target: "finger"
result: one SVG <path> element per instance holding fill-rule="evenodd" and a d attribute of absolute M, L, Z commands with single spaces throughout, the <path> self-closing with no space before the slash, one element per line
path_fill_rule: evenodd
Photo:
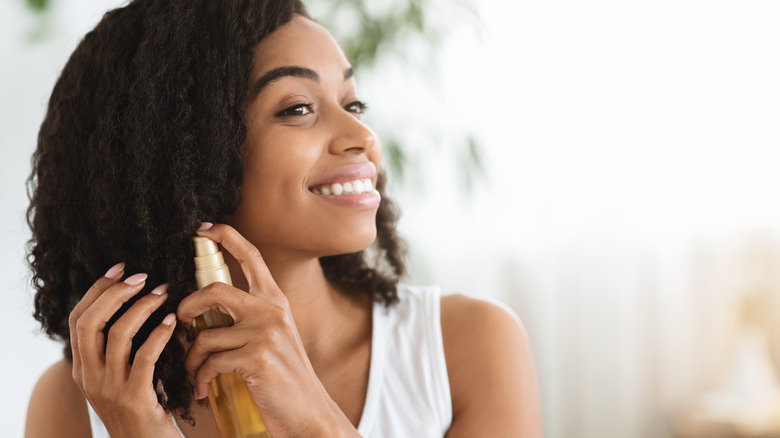
<path fill-rule="evenodd" d="M 141 298 L 128 309 L 113 325 L 109 331 L 106 342 L 106 362 L 107 372 L 114 373 L 124 379 L 126 371 L 129 367 L 129 363 L 133 338 L 148 319 L 166 300 L 168 284 L 163 284 L 154 289 L 147 295 Z"/>
<path fill-rule="evenodd" d="M 89 362 L 90 366 L 96 366 L 103 363 L 105 337 L 103 331 L 107 323 L 120 308 L 144 287 L 147 274 L 135 274 L 122 282 L 114 284 L 98 297 L 90 307 L 86 309 L 75 325 L 79 341 L 80 356 L 84 367 Z"/>
<path fill-rule="evenodd" d="M 73 361 L 73 377 L 77 382 L 81 382 L 81 362 L 79 348 L 79 341 L 76 328 L 76 323 L 83 313 L 97 298 L 101 294 L 110 287 L 120 281 L 121 278 L 124 273 L 125 263 L 120 262 L 109 269 L 104 276 L 100 278 L 94 283 L 71 312 L 69 316 L 69 332 Z"/>
<path fill-rule="evenodd" d="M 249 294 L 256 294 L 266 286 L 270 284 L 275 284 L 269 271 L 258 249 L 231 226 L 224 224 L 216 224 L 204 223 L 196 233 L 201 236 L 210 238 L 218 243 L 236 259 L 240 265 L 249 285 Z"/>
<path fill-rule="evenodd" d="M 231 350 L 210 355 L 203 365 L 197 371 L 194 378 L 194 392 L 196 399 L 201 399 L 207 397 L 209 392 L 211 381 L 221 374 L 236 373 L 242 376 L 246 381 L 246 377 L 242 375 L 243 368 L 236 365 L 241 363 L 243 353 L 238 350 Z"/>
<path fill-rule="evenodd" d="M 191 345 L 185 357 L 184 366 L 188 375 L 194 377 L 199 369 L 212 353 L 238 349 L 247 345 L 251 333 L 246 333 L 235 327 L 223 328 L 208 329 L 199 333 L 195 340 Z"/>
<path fill-rule="evenodd" d="M 153 379 L 155 365 L 165 346 L 171 338 L 176 324 L 176 315 L 172 313 L 166 316 L 160 324 L 152 331 L 147 339 L 141 346 L 136 353 L 128 381 L 129 386 L 140 387 L 144 385 L 150 385 Z"/>
<path fill-rule="evenodd" d="M 177 314 L 179 321 L 187 327 L 191 326 L 193 319 L 210 310 L 217 310 L 233 318 L 236 323 L 241 320 L 240 312 L 248 307 L 247 299 L 249 295 L 243 291 L 234 287 L 217 281 L 185 297 L 180 303 L 177 309 Z"/>

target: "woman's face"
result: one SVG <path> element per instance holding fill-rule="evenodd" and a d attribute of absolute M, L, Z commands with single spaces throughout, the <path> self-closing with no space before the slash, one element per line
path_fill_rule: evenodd
<path fill-rule="evenodd" d="M 297 253 L 315 257 L 355 252 L 369 247 L 376 237 L 375 218 L 380 199 L 374 188 L 380 163 L 381 147 L 375 135 L 361 120 L 362 104 L 358 98 L 350 65 L 332 36 L 320 25 L 297 14 L 290 22 L 279 28 L 259 43 L 255 49 L 254 67 L 251 74 L 247 113 L 248 135 L 244 146 L 246 161 L 241 204 L 230 222 L 263 252 Z M 349 184 L 356 193 L 363 184 L 364 194 L 335 194 L 349 190 Z"/>

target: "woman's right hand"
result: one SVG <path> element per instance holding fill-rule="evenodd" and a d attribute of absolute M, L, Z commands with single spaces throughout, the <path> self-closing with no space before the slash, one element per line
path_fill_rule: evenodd
<path fill-rule="evenodd" d="M 164 303 L 167 297 L 167 284 L 159 286 L 133 304 L 113 325 L 105 337 L 103 331 L 107 323 L 123 304 L 143 289 L 147 276 L 143 274 L 136 274 L 120 281 L 124 273 L 124 264 L 120 263 L 111 268 L 104 276 L 97 280 L 72 311 L 69 318 L 70 336 L 73 355 L 73 379 L 104 424 L 112 438 L 131 437 L 180 437 L 171 416 L 159 404 L 152 384 L 154 367 L 164 347 L 172 335 L 176 321 L 175 314 L 168 314 L 161 324 L 152 331 L 148 338 L 137 351 L 132 366 L 129 362 L 133 337 L 152 313 Z"/>

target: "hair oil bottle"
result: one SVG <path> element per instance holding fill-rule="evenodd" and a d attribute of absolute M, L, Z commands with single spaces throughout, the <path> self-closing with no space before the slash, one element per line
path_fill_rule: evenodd
<path fill-rule="evenodd" d="M 270 438 L 260 412 L 246 384 L 238 374 L 230 373 L 217 376 L 211 383 L 211 390 L 209 394 L 209 400 L 221 438 Z M 204 237 L 194 237 L 195 255 L 195 272 L 197 287 L 202 288 L 214 282 L 221 282 L 232 285 L 228 268 L 224 261 L 223 255 L 214 241 Z M 233 322 L 231 317 L 217 310 L 211 310 L 194 319 L 193 326 L 195 335 L 208 328 L 218 328 L 230 326 Z"/>

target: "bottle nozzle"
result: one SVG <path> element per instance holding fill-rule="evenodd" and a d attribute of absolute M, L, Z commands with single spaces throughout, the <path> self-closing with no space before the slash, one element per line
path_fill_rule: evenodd
<path fill-rule="evenodd" d="M 195 274 L 198 287 L 201 288 L 213 282 L 218 281 L 228 284 L 232 284 L 228 268 L 224 261 L 223 255 L 215 241 L 205 237 L 195 236 L 193 239 L 195 250 Z"/>
<path fill-rule="evenodd" d="M 218 245 L 212 240 L 208 238 L 197 236 L 193 238 L 195 249 L 195 257 L 201 257 L 218 253 L 219 251 Z"/>

